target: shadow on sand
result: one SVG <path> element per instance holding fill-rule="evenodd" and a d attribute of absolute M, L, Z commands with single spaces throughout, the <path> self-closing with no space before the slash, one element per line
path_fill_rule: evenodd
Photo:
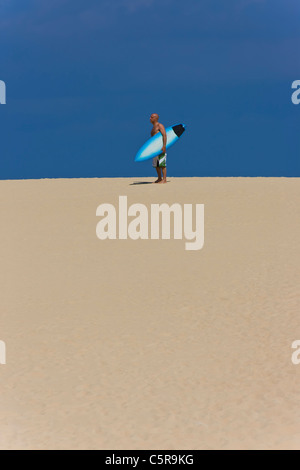
<path fill-rule="evenodd" d="M 129 184 L 132 185 L 136 185 L 149 184 L 153 184 L 153 182 L 149 182 L 139 181 L 140 182 L 134 182 Z"/>
<path fill-rule="evenodd" d="M 155 184 L 155 182 L 147 182 L 143 181 L 140 181 L 136 182 L 130 183 L 130 185 L 136 185 L 151 184 Z M 171 181 L 166 181 L 169 182 Z"/>

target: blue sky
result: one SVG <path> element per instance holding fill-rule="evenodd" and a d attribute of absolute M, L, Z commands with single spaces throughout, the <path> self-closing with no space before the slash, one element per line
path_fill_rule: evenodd
<path fill-rule="evenodd" d="M 299 46 L 300 42 L 300 5 L 298 0 L 137 0 L 4 0 L 0 0 L 0 79 L 7 83 L 7 104 L 0 106 L 1 146 L 0 179 L 76 177 L 129 176 L 155 176 L 150 162 L 134 163 L 135 153 L 150 135 L 149 115 L 156 111 L 165 127 L 182 122 L 188 127 L 178 144 L 168 150 L 168 174 L 174 176 L 300 176 L 299 139 L 300 107 L 291 103 L 291 83 L 300 78 Z"/>

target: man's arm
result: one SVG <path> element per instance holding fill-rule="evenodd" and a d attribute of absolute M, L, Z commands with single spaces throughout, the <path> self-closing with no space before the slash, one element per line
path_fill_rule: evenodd
<path fill-rule="evenodd" d="M 167 137 L 166 133 L 165 128 L 162 124 L 159 124 L 159 128 L 161 133 L 163 137 L 163 143 L 162 152 L 166 152 Z"/>

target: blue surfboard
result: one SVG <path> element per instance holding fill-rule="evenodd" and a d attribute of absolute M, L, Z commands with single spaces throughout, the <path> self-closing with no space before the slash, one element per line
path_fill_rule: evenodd
<path fill-rule="evenodd" d="M 144 161 L 152 158 L 158 155 L 162 152 L 163 141 L 162 134 L 159 132 L 148 140 L 146 142 L 140 149 L 137 153 L 135 159 L 136 162 Z M 166 128 L 167 141 L 166 148 L 168 148 L 178 141 L 178 140 L 184 132 L 186 126 L 183 124 L 179 124 Z"/>

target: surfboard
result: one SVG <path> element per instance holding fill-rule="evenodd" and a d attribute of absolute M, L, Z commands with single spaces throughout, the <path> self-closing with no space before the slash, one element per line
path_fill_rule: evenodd
<path fill-rule="evenodd" d="M 161 150 L 163 145 L 163 141 L 162 134 L 159 132 L 148 140 L 146 142 L 140 149 L 137 153 L 135 157 L 136 162 L 144 161 L 152 158 L 156 156 L 161 153 Z M 186 125 L 182 124 L 178 124 L 173 126 L 166 128 L 167 141 L 166 148 L 167 149 L 175 143 L 176 143 L 183 133 L 184 133 Z"/>

